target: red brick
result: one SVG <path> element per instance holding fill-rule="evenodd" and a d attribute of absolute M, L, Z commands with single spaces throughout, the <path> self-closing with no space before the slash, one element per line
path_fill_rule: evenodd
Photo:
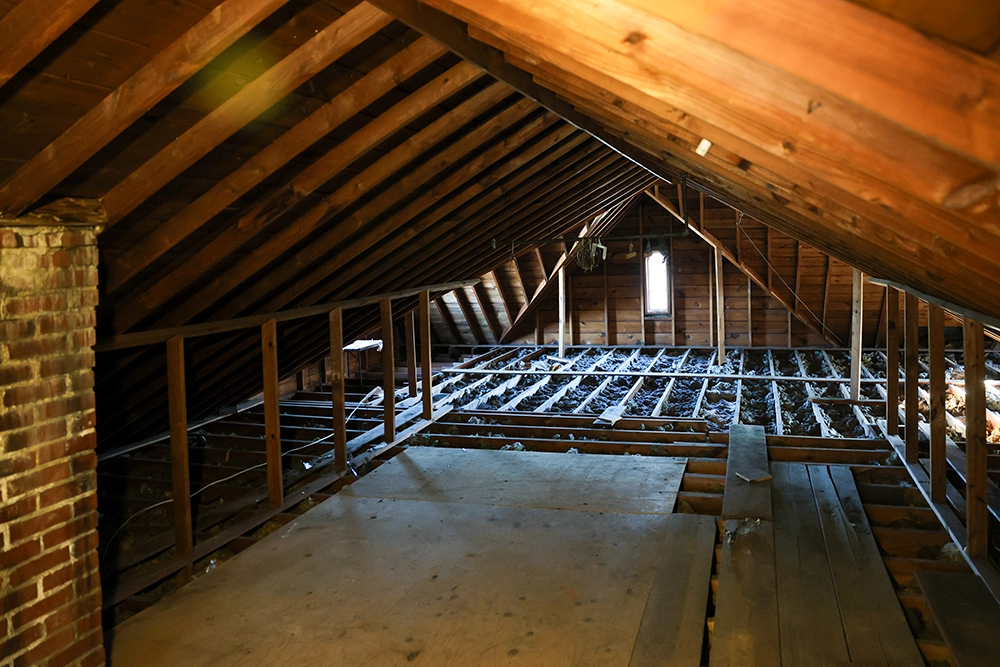
<path fill-rule="evenodd" d="M 36 454 L 33 450 L 13 456 L 10 456 L 0 459 L 0 478 L 7 477 L 23 473 L 36 467 Z M 3 508 L 0 508 L 0 516 L 4 516 Z"/>
<path fill-rule="evenodd" d="M 77 635 L 82 637 L 88 634 L 94 630 L 102 628 L 101 597 L 96 592 L 87 599 L 82 600 L 80 604 L 84 607 L 89 606 L 94 610 L 89 613 L 81 616 L 76 622 L 76 629 Z"/>
<path fill-rule="evenodd" d="M 41 623 L 19 632 L 4 641 L 0 642 L 0 656 L 9 656 L 21 651 L 41 639 L 43 633 Z M 21 663 L 24 664 L 32 664 L 30 663 Z"/>
<path fill-rule="evenodd" d="M 69 478 L 71 469 L 68 461 L 63 461 L 14 478 L 8 481 L 8 496 L 13 498 L 37 489 Z"/>
<path fill-rule="evenodd" d="M 71 460 L 71 468 L 74 476 L 79 474 L 88 472 L 96 469 L 97 465 L 97 456 L 95 451 L 88 450 L 75 455 Z"/>
<path fill-rule="evenodd" d="M 65 505 L 39 515 L 10 524 L 9 531 L 11 542 L 16 543 L 66 522 L 72 518 L 72 509 L 70 505 Z"/>
<path fill-rule="evenodd" d="M 17 564 L 22 563 L 38 556 L 41 552 L 41 544 L 40 539 L 35 539 L 9 549 L 0 552 L 0 567 L 7 569 L 12 568 Z"/>
<path fill-rule="evenodd" d="M 74 499 L 87 493 L 93 489 L 93 481 L 88 479 L 89 475 L 80 475 L 72 478 L 65 483 L 51 488 L 41 493 L 38 497 L 39 505 L 43 508 L 62 502 Z"/>
<path fill-rule="evenodd" d="M 74 542 L 70 552 L 79 557 L 96 551 L 99 545 L 99 535 L 95 530 L 84 535 Z"/>
<path fill-rule="evenodd" d="M 31 337 L 35 335 L 36 325 L 34 321 L 30 320 L 9 320 L 0 323 L 0 340 L 7 342 L 23 338 Z"/>
<path fill-rule="evenodd" d="M 7 229 L 0 229 L 0 248 L 15 248 L 20 246 L 20 237 L 14 231 Z"/>
<path fill-rule="evenodd" d="M 63 548 L 52 552 L 46 553 L 40 557 L 24 563 L 11 573 L 10 577 L 12 586 L 18 586 L 59 565 L 68 561 L 70 556 L 68 548 Z"/>
<path fill-rule="evenodd" d="M 14 521 L 34 512 L 38 509 L 38 498 L 33 495 L 29 495 L 18 501 L 4 504 L 0 509 L 0 523 L 8 523 Z"/>
<path fill-rule="evenodd" d="M 23 409 L 9 412 L 0 416 L 0 433 L 7 432 L 22 428 L 29 427 L 34 424 L 35 420 L 33 410 L 29 409 Z"/>
<path fill-rule="evenodd" d="M 92 632 L 76 641 L 70 646 L 62 651 L 52 656 L 47 663 L 47 667 L 65 667 L 75 662 L 85 655 L 101 642 L 101 632 Z"/>
<path fill-rule="evenodd" d="M 5 615 L 30 603 L 36 599 L 38 589 L 37 585 L 28 585 L 7 592 L 0 596 L 0 614 Z"/>
<path fill-rule="evenodd" d="M 43 380 L 33 384 L 17 386 L 7 389 L 4 393 L 4 405 L 9 408 L 48 399 L 66 392 L 66 380 L 62 377 Z"/>
<path fill-rule="evenodd" d="M 33 604 L 13 614 L 12 620 L 15 630 L 25 627 L 73 601 L 74 597 L 72 587 L 66 587 L 58 591 L 50 592 Z"/>
<path fill-rule="evenodd" d="M 77 411 L 82 413 L 70 418 L 70 429 L 72 433 L 82 433 L 90 430 L 96 428 L 96 411 L 92 409 L 85 412 Z M 93 396 L 93 394 L 88 395 Z"/>
<path fill-rule="evenodd" d="M 79 664 L 79 667 L 104 667 L 106 659 L 105 652 L 102 644 L 94 651 L 83 658 Z M 99 643 L 101 639 L 99 632 L 95 632 L 96 638 L 94 639 L 94 643 Z"/>
<path fill-rule="evenodd" d="M 44 660 L 50 656 L 60 651 L 72 643 L 75 639 L 72 627 L 68 627 L 63 630 L 53 635 L 49 635 L 39 644 L 26 653 L 19 656 L 12 663 L 13 667 L 36 667 Z"/>
<path fill-rule="evenodd" d="M 74 625 L 82 610 L 79 605 L 75 604 L 64 606 L 45 617 L 44 623 L 48 634 L 52 634 L 69 625 Z M 67 590 L 70 594 L 69 598 L 72 599 L 72 591 L 71 587 L 67 587 L 61 590 Z M 60 591 L 50 595 L 55 595 L 62 592 Z M 75 634 L 75 626 L 73 629 Z"/>
<path fill-rule="evenodd" d="M 61 544 L 72 540 L 96 528 L 96 522 L 92 519 L 97 513 L 92 513 L 75 519 L 71 522 L 65 523 L 44 533 L 42 537 L 42 545 L 45 550 L 51 549 Z"/>
<path fill-rule="evenodd" d="M 0 385 L 10 385 L 31 380 L 34 377 L 31 365 L 27 363 L 16 364 L 7 362 L 0 366 Z"/>
<path fill-rule="evenodd" d="M 91 573 L 84 577 L 77 579 L 74 583 L 77 595 L 81 597 L 101 590 L 101 580 L 97 568 L 93 568 Z"/>
<path fill-rule="evenodd" d="M 93 347 L 96 343 L 96 332 L 92 329 L 85 329 L 72 332 L 74 348 Z"/>
<path fill-rule="evenodd" d="M 85 370 L 89 371 L 93 364 L 93 353 L 88 351 L 90 354 L 71 354 L 62 356 L 43 358 L 40 362 L 40 377 L 44 378 L 56 375 L 64 375 L 74 373 L 81 370 Z"/>

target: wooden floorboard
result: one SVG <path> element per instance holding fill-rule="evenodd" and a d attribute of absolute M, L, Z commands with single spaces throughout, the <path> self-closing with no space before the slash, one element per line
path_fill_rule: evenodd
<path fill-rule="evenodd" d="M 665 457 L 634 457 L 518 451 L 467 450 L 426 447 L 412 447 L 341 493 L 347 495 L 442 502 L 456 502 L 583 511 L 670 514 L 673 510 L 685 467 L 685 460 Z"/>
<path fill-rule="evenodd" d="M 973 574 L 917 571 L 916 576 L 939 628 L 958 667 L 995 667 L 1000 661 L 1000 606 L 979 577 Z"/>
<path fill-rule="evenodd" d="M 774 476 L 772 489 L 775 539 L 775 559 L 782 667 L 814 667 L 848 664 L 850 659 L 822 527 L 806 465 L 774 462 L 770 465 Z"/>
<path fill-rule="evenodd" d="M 770 521 L 772 517 L 771 496 L 771 483 L 769 479 L 767 445 L 764 427 L 733 424 L 730 429 L 726 483 L 723 506 L 723 519 L 738 519 L 749 518 Z"/>
<path fill-rule="evenodd" d="M 544 461 L 529 452 L 468 452 L 415 448 L 355 483 L 350 492 L 337 494 L 164 600 L 118 625 L 108 647 L 114 667 L 242 667 L 246 665 L 339 665 L 493 667 L 497 665 L 628 667 L 673 516 L 661 509 L 674 502 L 640 491 L 633 499 L 626 484 L 640 482 L 640 489 L 672 485 L 684 466 L 650 458 L 552 454 Z M 605 479 L 620 482 L 616 512 L 589 508 L 612 506 L 596 493 Z M 700 574 L 703 600 L 706 604 L 709 584 Z M 375 486 L 388 483 L 384 497 L 375 494 Z M 574 511 L 534 507 L 553 503 Z M 704 605 L 696 620 L 704 624 Z M 533 483 L 509 484 L 519 478 Z"/>
<path fill-rule="evenodd" d="M 772 522 L 755 520 L 731 520 L 726 522 L 726 535 L 723 540 L 722 557 L 719 566 L 719 578 L 714 630 L 710 658 L 710 667 L 772 667 L 780 664 L 778 616 L 774 562 L 774 532 Z"/>
<path fill-rule="evenodd" d="M 850 468 L 841 466 L 808 466 L 810 477 L 818 508 L 838 598 L 843 626 L 852 663 L 872 666 L 921 667 L 924 662 L 904 615 L 869 525 Z"/>
<path fill-rule="evenodd" d="M 631 658 L 628 667 L 698 667 L 701 663 L 706 626 L 706 613 L 710 590 L 712 563 L 717 529 L 714 517 L 683 514 L 671 516 L 661 548 L 661 552 Z"/>

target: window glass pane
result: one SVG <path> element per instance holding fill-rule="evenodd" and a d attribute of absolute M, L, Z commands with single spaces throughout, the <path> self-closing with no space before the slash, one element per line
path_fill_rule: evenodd
<path fill-rule="evenodd" d="M 668 267 L 665 255 L 659 251 L 655 251 L 647 255 L 645 262 L 646 278 L 646 308 L 648 313 L 669 313 L 668 275 Z"/>

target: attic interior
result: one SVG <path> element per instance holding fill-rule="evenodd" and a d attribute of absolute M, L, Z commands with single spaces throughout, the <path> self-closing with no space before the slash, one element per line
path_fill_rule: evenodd
<path fill-rule="evenodd" d="M 864 0 L 650 2 L 646 0 L 0 0 L 0 620 L 0 665 L 661 665 L 994 665 L 1000 642 L 1000 14 L 993 0 L 922 3 Z"/>

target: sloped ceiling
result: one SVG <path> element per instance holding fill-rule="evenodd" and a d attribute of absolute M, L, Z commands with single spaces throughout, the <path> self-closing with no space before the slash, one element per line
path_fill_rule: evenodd
<path fill-rule="evenodd" d="M 480 276 L 501 266 L 510 254 L 490 241 L 566 234 L 624 204 L 658 179 L 688 178 L 691 185 L 814 247 L 868 271 L 982 312 L 1000 314 L 997 174 L 1000 169 L 1000 65 L 972 52 L 995 57 L 996 16 L 957 9 L 946 18 L 913 15 L 914 26 L 959 45 L 946 46 L 895 21 L 899 6 L 879 2 L 880 13 L 838 0 L 797 3 L 793 13 L 776 0 L 712 2 L 451 0 L 224 0 L 0 0 L 0 224 L 102 222 L 99 337 L 241 316 Z M 100 436 L 106 442 L 165 427 L 164 351 L 159 347 L 97 355 Z M 194 418 L 252 394 L 260 388 L 259 331 L 194 340 L 188 347 L 189 404 Z M 320 318 L 279 327 L 283 372 L 317 357 L 328 344 L 325 320 Z M 351 311 L 346 335 L 360 334 L 378 323 L 377 311 Z M 703 156 L 694 151 L 704 138 L 713 144 Z M 960 22 L 980 17 L 975 31 Z"/>

